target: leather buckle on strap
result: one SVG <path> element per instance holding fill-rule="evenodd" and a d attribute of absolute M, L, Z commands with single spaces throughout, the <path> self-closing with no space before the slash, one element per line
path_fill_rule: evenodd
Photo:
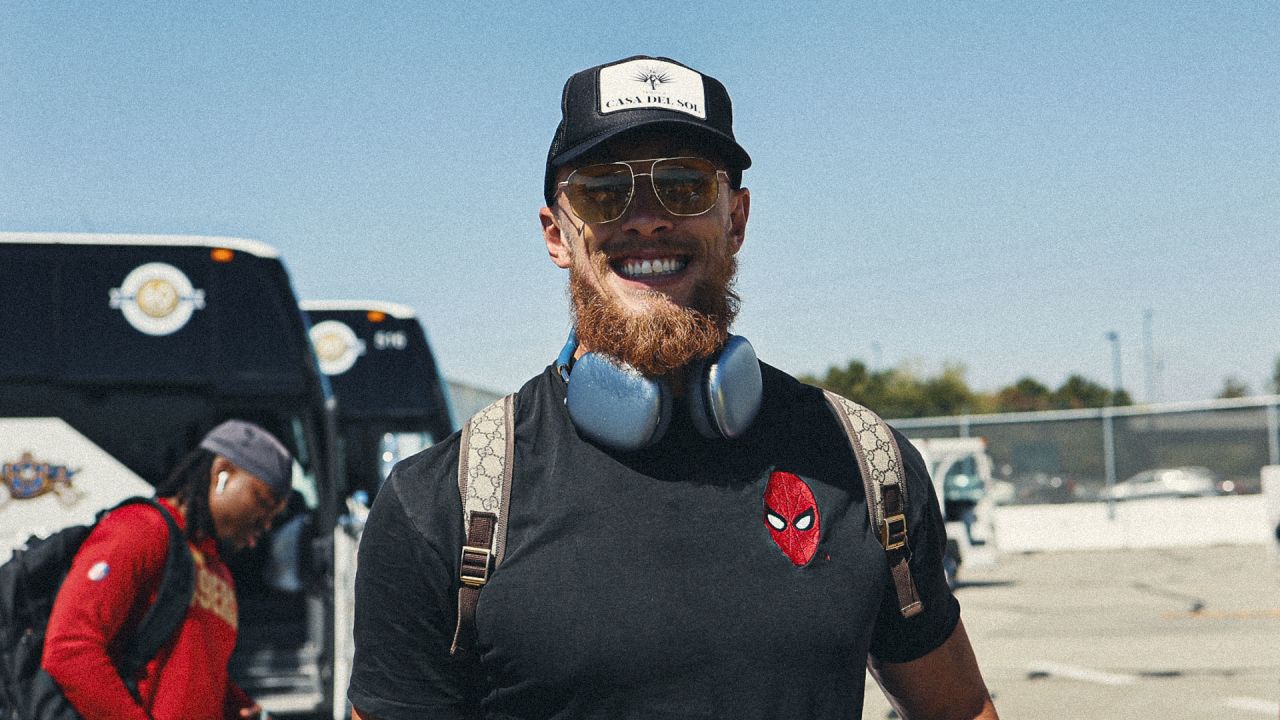
<path fill-rule="evenodd" d="M 491 564 L 492 553 L 489 548 L 463 545 L 460 566 L 460 578 L 462 583 L 471 587 L 481 587 L 487 583 Z"/>
<path fill-rule="evenodd" d="M 886 551 L 898 550 L 906 544 L 907 536 L 907 523 L 905 515 L 900 513 L 883 519 L 881 530 L 881 543 Z"/>

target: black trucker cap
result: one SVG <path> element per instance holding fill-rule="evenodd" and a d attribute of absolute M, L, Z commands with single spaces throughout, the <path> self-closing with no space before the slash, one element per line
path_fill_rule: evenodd
<path fill-rule="evenodd" d="M 577 72 L 566 81 L 562 94 L 562 118 L 557 128 L 548 153 L 543 194 L 549 207 L 553 202 L 557 170 L 602 143 L 623 133 L 644 127 L 664 126 L 696 136 L 716 148 L 731 171 L 740 171 L 750 167 L 751 159 L 734 137 L 732 126 L 732 105 L 727 91 L 721 82 L 668 58 L 639 55 Z"/>

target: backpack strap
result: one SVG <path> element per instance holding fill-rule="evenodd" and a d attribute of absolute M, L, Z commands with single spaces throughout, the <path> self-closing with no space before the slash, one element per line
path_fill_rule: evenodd
<path fill-rule="evenodd" d="M 888 425 L 872 411 L 829 390 L 823 390 L 825 399 L 847 437 L 863 478 L 871 527 L 877 530 L 877 536 L 885 552 L 893 579 L 902 616 L 909 619 L 924 610 L 909 568 L 910 548 L 908 543 L 906 511 L 907 501 L 907 486 L 900 450 Z"/>
<path fill-rule="evenodd" d="M 153 498 L 130 499 L 143 502 L 158 510 L 168 526 L 168 548 L 164 567 L 156 598 L 144 615 L 128 643 L 118 664 L 118 671 L 132 693 L 136 695 L 136 676 L 180 627 L 186 615 L 192 598 L 194 586 L 194 562 L 188 549 L 186 537 L 166 508 Z"/>
<path fill-rule="evenodd" d="M 462 504 L 465 540 L 460 559 L 456 630 L 450 650 L 451 655 L 464 654 L 475 644 L 475 614 L 481 590 L 488 581 L 490 572 L 500 564 L 505 547 L 512 469 L 511 459 L 514 453 L 514 395 L 507 395 L 474 414 L 462 428 L 459 452 L 458 483 Z"/>

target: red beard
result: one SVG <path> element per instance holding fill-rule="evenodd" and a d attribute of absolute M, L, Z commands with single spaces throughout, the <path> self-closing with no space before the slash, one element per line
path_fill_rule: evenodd
<path fill-rule="evenodd" d="M 710 270 L 695 288 L 690 307 L 680 307 L 656 297 L 644 313 L 631 313 L 613 297 L 603 293 L 585 276 L 588 271 L 575 262 L 570 266 L 570 290 L 578 340 L 583 347 L 625 362 L 649 377 L 663 376 L 682 368 L 695 359 L 713 355 L 722 347 L 738 311 L 739 299 L 733 288 L 737 268 L 736 255 L 726 252 L 722 258 L 713 258 Z M 610 271 L 603 253 L 591 258 L 597 277 L 604 277 Z"/>

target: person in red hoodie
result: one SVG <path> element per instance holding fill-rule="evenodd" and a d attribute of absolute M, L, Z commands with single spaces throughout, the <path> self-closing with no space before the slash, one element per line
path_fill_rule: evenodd
<path fill-rule="evenodd" d="M 112 662 L 122 654 L 126 641 L 156 596 L 168 548 L 168 525 L 153 507 L 138 504 L 121 507 L 103 518 L 82 545 L 57 596 L 48 625 L 42 664 L 84 720 L 217 720 L 260 717 L 262 709 L 229 678 L 227 664 L 236 642 L 238 610 L 233 578 L 220 553 L 254 546 L 286 503 L 291 488 L 292 458 L 282 443 L 263 428 L 241 420 L 228 420 L 210 431 L 157 488 L 158 499 L 185 532 L 196 569 L 192 600 L 181 626 L 146 666 L 137 680 L 137 695 L 131 693 Z"/>

